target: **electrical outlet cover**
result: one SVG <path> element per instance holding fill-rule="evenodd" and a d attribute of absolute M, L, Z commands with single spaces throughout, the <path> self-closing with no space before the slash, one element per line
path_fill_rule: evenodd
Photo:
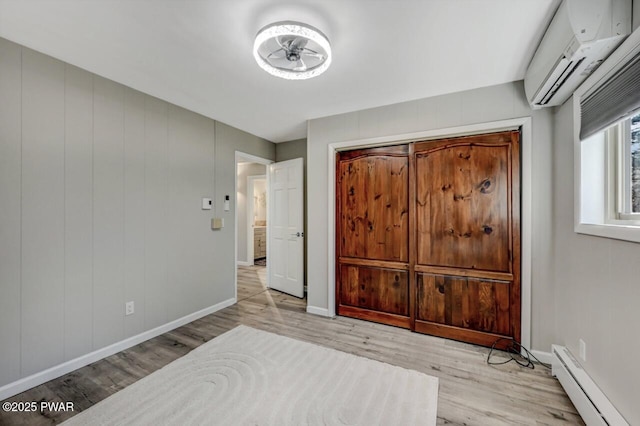
<path fill-rule="evenodd" d="M 580 358 L 584 361 L 586 361 L 586 344 L 584 340 L 583 339 L 579 339 L 579 354 Z"/>

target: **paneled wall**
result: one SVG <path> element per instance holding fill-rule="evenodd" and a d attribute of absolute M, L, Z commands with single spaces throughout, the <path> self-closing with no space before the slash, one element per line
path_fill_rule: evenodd
<path fill-rule="evenodd" d="M 554 334 L 553 257 L 551 212 L 552 186 L 551 154 L 552 138 L 552 114 L 549 108 L 532 112 L 527 102 L 521 81 L 391 105 L 311 120 L 308 127 L 307 155 L 314 160 L 307 164 L 307 182 L 309 194 L 313 194 L 308 200 L 308 295 L 308 306 L 320 310 L 328 308 L 328 257 L 334 251 L 327 248 L 327 234 L 330 217 L 327 208 L 329 190 L 327 186 L 328 170 L 327 159 L 328 145 L 332 143 L 403 134 L 528 116 L 532 117 L 533 154 L 532 163 L 532 224 L 533 228 L 532 301 L 532 345 L 534 349 L 549 351 L 554 339 Z"/>
<path fill-rule="evenodd" d="M 234 227 L 234 206 L 228 213 L 222 210 L 224 195 L 233 193 L 235 149 L 266 158 L 275 159 L 274 144 L 2 39 L 0 41 L 0 238 L 0 386 L 41 371 L 234 297 Z M 209 222 L 213 216 L 225 218 L 225 228 L 212 232 Z M 202 197 L 214 198 L 214 211 L 200 210 Z M 126 301 L 135 301 L 135 314 L 124 316 Z"/>
<path fill-rule="evenodd" d="M 554 176 L 553 197 L 554 251 L 557 255 L 555 271 L 555 315 L 557 319 L 557 339 L 554 343 L 565 345 L 575 354 L 579 354 L 579 339 L 583 339 L 587 346 L 586 361 L 579 361 L 588 373 L 630 424 L 640 424 L 640 409 L 637 404 L 640 393 L 640 368 L 636 358 L 640 350 L 640 341 L 636 338 L 640 325 L 637 305 L 640 298 L 640 244 L 574 233 L 574 192 L 573 101 L 571 99 L 555 110 L 554 153 L 553 172 Z"/>

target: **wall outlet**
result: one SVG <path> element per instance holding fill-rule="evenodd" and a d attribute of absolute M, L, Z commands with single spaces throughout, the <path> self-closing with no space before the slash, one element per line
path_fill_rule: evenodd
<path fill-rule="evenodd" d="M 579 339 L 579 357 L 580 357 L 582 361 L 586 361 L 586 344 L 584 340 L 583 339 Z"/>
<path fill-rule="evenodd" d="M 129 301 L 131 302 L 126 302 L 125 307 L 125 314 L 126 316 L 134 314 L 134 301 Z"/>

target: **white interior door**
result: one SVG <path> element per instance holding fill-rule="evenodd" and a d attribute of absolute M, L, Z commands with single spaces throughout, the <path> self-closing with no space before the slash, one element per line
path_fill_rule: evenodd
<path fill-rule="evenodd" d="M 269 287 L 298 297 L 304 297 L 304 276 L 303 255 L 304 245 L 303 222 L 303 162 L 302 158 L 270 164 L 269 169 L 269 214 L 267 222 L 268 228 L 268 253 Z"/>

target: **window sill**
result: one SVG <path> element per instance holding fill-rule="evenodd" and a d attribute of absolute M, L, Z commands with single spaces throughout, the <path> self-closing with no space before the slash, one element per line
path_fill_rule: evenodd
<path fill-rule="evenodd" d="M 625 224 L 592 224 L 580 223 L 575 225 L 575 233 L 590 235 L 601 237 L 640 243 L 640 226 Z"/>

